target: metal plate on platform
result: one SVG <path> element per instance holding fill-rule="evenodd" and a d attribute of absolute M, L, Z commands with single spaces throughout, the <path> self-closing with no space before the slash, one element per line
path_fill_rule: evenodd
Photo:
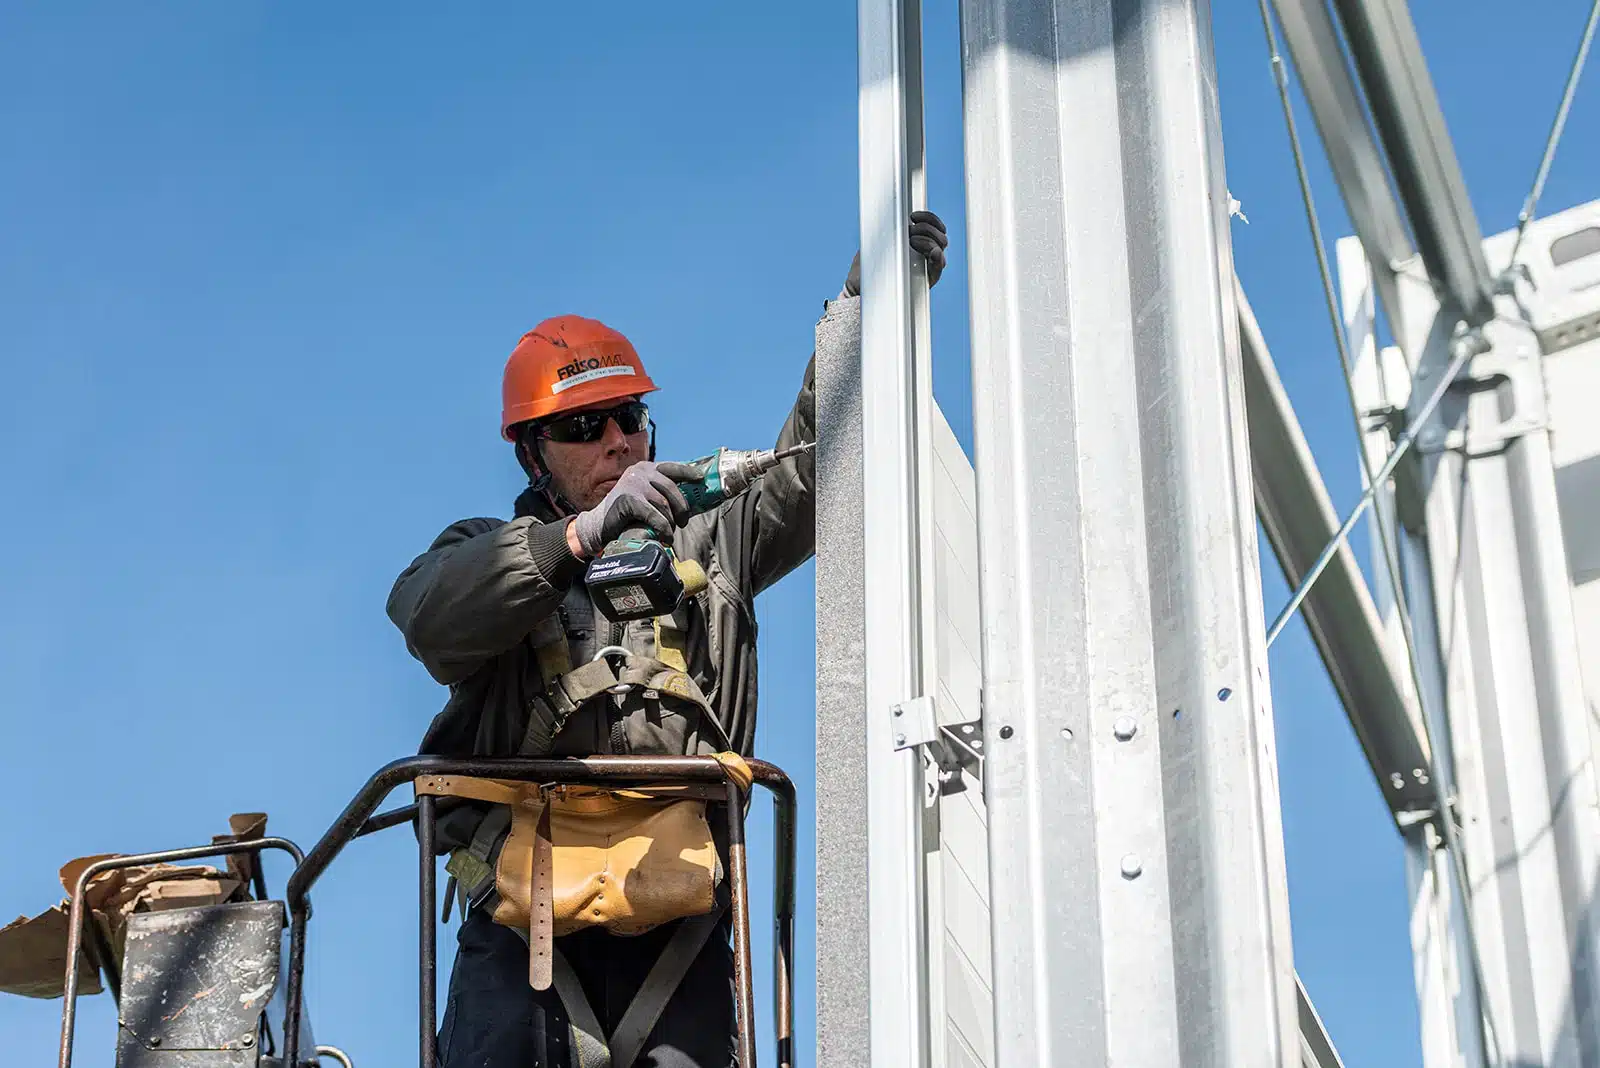
<path fill-rule="evenodd" d="M 261 1016 L 279 983 L 284 910 L 279 902 L 249 902 L 136 914 L 129 923 L 119 1019 L 118 1068 L 252 1068 L 259 1062 L 258 1035 Z"/>

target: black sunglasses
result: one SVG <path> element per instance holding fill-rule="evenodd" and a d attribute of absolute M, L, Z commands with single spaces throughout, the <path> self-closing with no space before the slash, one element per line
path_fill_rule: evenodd
<path fill-rule="evenodd" d="M 540 422 L 535 429 L 535 437 L 563 443 L 590 443 L 600 440 L 609 421 L 615 420 L 620 431 L 629 435 L 643 432 L 649 425 L 649 409 L 642 401 L 633 401 L 607 409 L 579 412 Z"/>

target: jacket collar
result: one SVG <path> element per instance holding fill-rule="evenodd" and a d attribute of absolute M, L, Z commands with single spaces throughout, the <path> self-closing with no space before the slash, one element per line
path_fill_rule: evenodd
<path fill-rule="evenodd" d="M 536 490 L 530 485 L 524 489 L 515 500 L 515 517 L 520 518 L 530 516 L 547 523 L 554 521 L 560 517 L 544 492 Z"/>

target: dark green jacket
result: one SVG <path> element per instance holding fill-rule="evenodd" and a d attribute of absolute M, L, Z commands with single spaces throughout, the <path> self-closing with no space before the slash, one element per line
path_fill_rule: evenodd
<path fill-rule="evenodd" d="M 530 633 L 554 612 L 566 622 L 576 598 L 587 598 L 581 582 L 583 564 L 570 556 L 564 525 L 533 492 L 523 492 L 512 521 L 477 517 L 452 524 L 397 578 L 386 607 L 412 653 L 451 694 L 424 737 L 421 752 L 445 755 L 514 755 L 518 750 L 528 721 L 530 701 L 543 686 Z M 659 708 L 652 719 L 634 702 L 623 747 L 636 752 L 721 749 L 723 736 L 738 752 L 750 756 L 756 731 L 757 679 L 755 597 L 814 553 L 814 460 L 808 452 L 773 469 L 750 490 L 715 511 L 691 518 L 673 537 L 676 555 L 700 562 L 709 580 L 708 588 L 673 614 L 671 624 L 685 631 L 686 662 L 691 676 L 707 699 L 719 723 L 662 732 Z M 620 627 L 593 613 L 599 633 L 590 633 L 586 601 L 578 630 L 568 629 L 576 663 L 600 644 L 617 644 L 653 656 L 654 630 L 650 619 Z M 592 753 L 613 748 L 603 719 L 619 712 L 587 708 L 572 718 L 557 740 L 556 753 Z M 814 359 L 777 441 L 778 448 L 815 440 Z"/>

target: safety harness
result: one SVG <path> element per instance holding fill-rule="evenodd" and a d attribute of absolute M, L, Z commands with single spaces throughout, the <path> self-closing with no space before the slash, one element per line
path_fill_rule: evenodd
<path fill-rule="evenodd" d="M 637 691 L 649 702 L 664 693 L 698 707 L 702 722 L 717 732 L 724 753 L 732 747 L 704 694 L 688 673 L 683 631 L 654 620 L 655 658 L 615 645 L 602 647 L 590 661 L 574 668 L 567 634 L 561 620 L 554 614 L 545 618 L 531 636 L 544 685 L 530 702 L 528 724 L 517 755 L 548 755 L 558 734 L 581 707 L 608 694 L 618 699 Z M 532 902 L 530 929 L 514 928 L 530 946 L 530 983 L 539 990 L 553 986 L 568 1014 L 570 1064 L 575 1068 L 630 1068 L 668 1002 L 728 907 L 725 886 L 718 886 L 713 907 L 709 912 L 681 919 L 614 1031 L 606 1036 L 571 964 L 554 944 L 549 901 Z M 512 826 L 512 809 L 503 802 L 491 805 L 466 846 L 453 850 L 445 867 L 450 876 L 444 896 L 447 916 L 459 887 L 462 920 L 470 908 L 493 913 L 499 900 L 496 885 L 497 859 Z M 542 883 L 548 894 L 550 875 L 549 806 L 545 806 L 533 857 L 535 894 Z M 619 716 L 611 735 L 618 741 L 622 722 Z M 679 787 L 674 796 L 688 796 Z M 439 791 L 458 793 L 459 787 Z"/>

